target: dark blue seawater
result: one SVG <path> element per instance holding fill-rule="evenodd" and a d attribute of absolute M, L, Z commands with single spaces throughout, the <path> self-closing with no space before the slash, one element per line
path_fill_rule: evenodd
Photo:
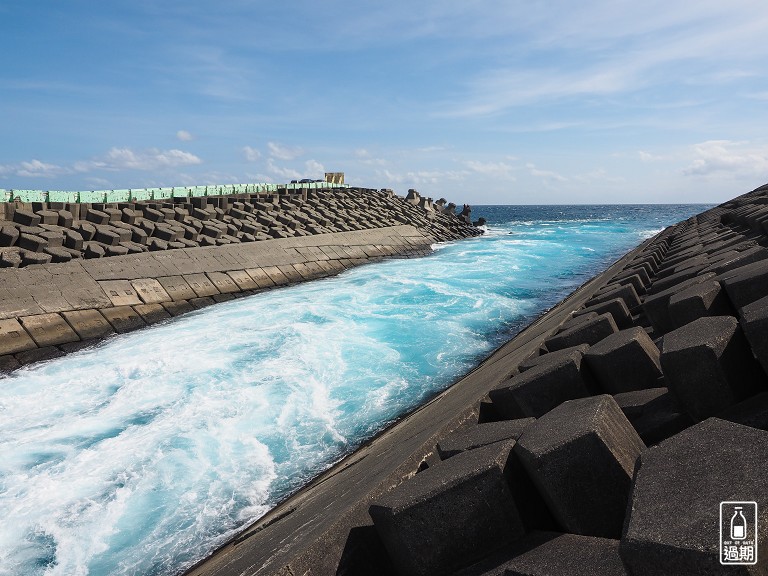
<path fill-rule="evenodd" d="M 113 338 L 98 347 L 24 370 L 2 381 L 0 393 L 0 575 L 88 575 L 177 574 L 391 422 L 450 385 L 529 322 L 644 239 L 707 207 L 688 206 L 476 206 L 472 215 L 488 219 L 488 233 L 480 238 L 440 245 L 432 256 L 411 260 L 393 260 L 352 269 L 336 277 L 221 304 L 147 330 Z"/>

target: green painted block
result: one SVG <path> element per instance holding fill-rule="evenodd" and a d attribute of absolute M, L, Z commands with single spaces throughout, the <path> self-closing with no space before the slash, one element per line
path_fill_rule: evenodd
<path fill-rule="evenodd" d="M 160 199 L 168 199 L 173 197 L 173 188 L 158 188 L 153 190 L 153 199 L 157 200 Z"/>
<path fill-rule="evenodd" d="M 15 190 L 11 190 L 11 196 L 12 200 L 19 200 L 23 202 L 47 202 L 47 192 L 38 190 L 17 190 L 13 189 Z"/>
<path fill-rule="evenodd" d="M 137 201 L 152 200 L 152 191 L 149 189 L 130 189 L 130 199 L 133 201 Z"/>
<path fill-rule="evenodd" d="M 53 190 L 48 192 L 48 201 L 51 202 L 76 203 L 79 201 L 79 192 L 73 191 L 63 191 Z"/>
<path fill-rule="evenodd" d="M 0 201 L 5 202 L 9 202 L 11 198 L 11 191 L 8 190 L 0 189 Z"/>
<path fill-rule="evenodd" d="M 79 191 L 79 203 L 106 203 L 106 191 Z"/>
<path fill-rule="evenodd" d="M 107 191 L 106 196 L 107 199 L 106 202 L 111 203 L 126 202 L 130 201 L 130 195 L 131 191 L 128 189 L 123 189 L 119 190 L 115 190 Z"/>
<path fill-rule="evenodd" d="M 190 196 L 189 189 L 185 187 L 174 187 L 172 193 L 174 198 L 186 198 Z"/>

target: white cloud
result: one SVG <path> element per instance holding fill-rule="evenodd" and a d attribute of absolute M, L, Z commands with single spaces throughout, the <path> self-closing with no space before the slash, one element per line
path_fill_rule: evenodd
<path fill-rule="evenodd" d="M 757 145 L 747 142 L 738 142 L 726 140 L 711 140 L 694 145 L 693 150 L 695 158 L 690 165 L 683 170 L 684 175 L 699 176 L 705 176 L 718 173 L 728 173 L 736 175 L 765 177 L 768 173 L 768 145 Z"/>
<path fill-rule="evenodd" d="M 665 159 L 665 157 L 660 155 L 655 155 L 650 153 L 646 151 L 641 150 L 637 152 L 641 161 L 646 162 L 660 161 Z"/>
<path fill-rule="evenodd" d="M 193 137 L 191 133 L 185 130 L 179 130 L 176 134 L 177 139 L 181 141 L 189 141 L 193 140 Z"/>
<path fill-rule="evenodd" d="M 268 158 L 266 168 L 269 173 L 279 178 L 286 179 L 299 179 L 303 178 L 303 175 L 295 170 L 291 169 L 292 168 L 281 167 L 275 164 L 273 158 Z"/>
<path fill-rule="evenodd" d="M 532 176 L 541 178 L 549 180 L 554 180 L 560 182 L 564 182 L 568 180 L 567 178 L 557 173 L 552 171 L 542 170 L 538 169 L 533 163 L 527 163 L 526 166 Z"/>
<path fill-rule="evenodd" d="M 314 179 L 321 179 L 323 176 L 324 178 L 325 170 L 324 166 L 320 163 L 313 159 L 312 160 L 308 160 L 305 164 L 308 176 Z"/>
<path fill-rule="evenodd" d="M 354 151 L 355 156 L 359 158 L 366 158 L 370 156 L 370 155 L 369 151 L 363 148 L 359 148 Z"/>
<path fill-rule="evenodd" d="M 51 178 L 70 173 L 71 169 L 54 164 L 44 162 L 37 159 L 27 161 L 23 161 L 14 165 L 4 165 L 0 166 L 0 175 L 13 175 L 22 177 L 43 178 Z"/>
<path fill-rule="evenodd" d="M 268 142 L 267 144 L 270 156 L 280 160 L 292 160 L 304 154 L 304 150 L 299 147 L 291 147 L 285 146 L 272 142 Z"/>
<path fill-rule="evenodd" d="M 514 180 L 515 178 L 512 173 L 516 169 L 513 165 L 503 162 L 492 162 L 466 161 L 463 163 L 471 170 L 480 174 Z"/>
<path fill-rule="evenodd" d="M 72 164 L 72 169 L 76 172 L 91 172 L 97 170 L 119 171 L 124 170 L 134 170 L 149 171 L 201 164 L 202 160 L 194 154 L 176 149 L 166 150 L 161 150 L 153 148 L 141 151 L 135 151 L 129 148 L 121 148 L 113 147 L 106 154 L 87 161 L 78 161 Z"/>
<path fill-rule="evenodd" d="M 247 160 L 251 162 L 257 161 L 261 156 L 261 152 L 258 150 L 249 146 L 244 146 L 243 151 Z"/>
<path fill-rule="evenodd" d="M 439 184 L 445 181 L 456 181 L 463 180 L 469 175 L 469 171 L 430 171 L 426 170 L 420 171 L 410 171 L 402 173 L 393 172 L 386 169 L 375 171 L 378 177 L 386 179 L 389 183 L 396 184 L 418 185 L 427 184 Z"/>

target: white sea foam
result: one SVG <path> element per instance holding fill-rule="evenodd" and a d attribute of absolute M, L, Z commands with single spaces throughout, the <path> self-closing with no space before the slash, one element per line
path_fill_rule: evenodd
<path fill-rule="evenodd" d="M 436 254 L 422 259 L 383 262 L 349 271 L 338 277 L 241 299 L 191 314 L 158 327 L 111 339 L 98 347 L 17 372 L 0 386 L 0 525 L 0 574 L 12 576 L 176 574 L 388 423 L 442 389 L 536 313 L 550 305 L 648 232 L 648 226 L 616 228 L 609 222 L 590 222 L 588 229 L 573 219 L 567 226 L 550 220 L 550 226 L 489 224 L 487 237 L 438 245 Z"/>

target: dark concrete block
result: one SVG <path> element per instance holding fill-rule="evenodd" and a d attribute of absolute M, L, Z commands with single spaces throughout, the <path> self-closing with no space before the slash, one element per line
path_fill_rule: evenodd
<path fill-rule="evenodd" d="M 19 237 L 20 233 L 17 227 L 11 226 L 5 226 L 0 227 L 0 246 L 5 247 L 9 247 L 15 245 Z"/>
<path fill-rule="evenodd" d="M 515 419 L 533 417 L 540 417 L 566 400 L 585 397 L 591 393 L 581 372 L 583 351 L 574 348 L 570 353 L 555 357 L 507 380 L 489 392 L 489 396 L 493 402 L 495 410 L 506 419 Z"/>
<path fill-rule="evenodd" d="M 661 292 L 651 295 L 646 296 L 642 306 L 643 311 L 657 333 L 662 334 L 667 332 L 675 328 L 669 312 L 669 302 L 674 295 L 696 284 L 704 282 L 715 278 L 715 273 L 708 273 L 684 281 Z"/>
<path fill-rule="evenodd" d="M 768 296 L 759 299 L 743 307 L 740 311 L 740 324 L 754 354 L 766 373 L 768 373 Z"/>
<path fill-rule="evenodd" d="M 4 355 L 0 357 L 0 376 L 8 374 L 21 367 L 22 365 L 14 356 L 10 355 Z"/>
<path fill-rule="evenodd" d="M 98 310 L 90 309 L 86 310 L 68 311 L 60 313 L 83 341 L 88 340 L 104 338 L 114 333 L 112 326 L 101 314 Z"/>
<path fill-rule="evenodd" d="M 64 239 L 63 243 L 65 247 L 76 250 L 80 251 L 83 247 L 84 240 L 81 234 L 74 230 L 66 230 L 64 235 Z"/>
<path fill-rule="evenodd" d="M 579 323 L 564 331 L 549 337 L 545 341 L 545 345 L 549 351 L 554 351 L 583 344 L 587 344 L 591 345 L 595 344 L 604 338 L 618 331 L 618 328 L 612 316 L 608 313 L 604 313 L 588 321 Z"/>
<path fill-rule="evenodd" d="M 72 225 L 74 226 L 71 228 L 82 236 L 84 242 L 92 241 L 96 233 L 96 229 L 94 225 L 90 223 L 84 221 L 80 221 Z"/>
<path fill-rule="evenodd" d="M 610 335 L 591 347 L 585 354 L 584 359 L 591 370 L 599 386 L 607 393 L 614 394 L 657 387 L 662 373 L 659 361 L 659 351 L 643 328 L 633 327 Z"/>
<path fill-rule="evenodd" d="M 30 336 L 24 329 L 17 319 L 12 318 L 0 320 L 0 355 L 9 355 L 37 348 L 36 344 Z"/>
<path fill-rule="evenodd" d="M 105 256 L 106 252 L 105 248 L 101 245 L 95 242 L 89 242 L 83 242 L 83 254 L 85 258 L 100 258 Z"/>
<path fill-rule="evenodd" d="M 38 215 L 32 212 L 26 210 L 16 209 L 13 215 L 13 222 L 26 226 L 38 226 L 41 222 L 42 218 Z"/>
<path fill-rule="evenodd" d="M 702 318 L 665 335 L 660 359 L 667 386 L 680 401 L 689 415 L 696 420 L 700 421 L 757 392 L 765 385 L 765 375 L 752 356 L 747 342 L 735 318 L 728 316 Z"/>
<path fill-rule="evenodd" d="M 129 306 L 118 306 L 111 308 L 105 308 L 100 310 L 101 313 L 117 333 L 125 333 L 147 326 L 138 313 Z"/>
<path fill-rule="evenodd" d="M 17 240 L 16 245 L 26 251 L 36 253 L 42 252 L 44 248 L 48 247 L 48 239 L 33 234 L 21 233 Z"/>
<path fill-rule="evenodd" d="M 763 392 L 728 408 L 717 414 L 717 418 L 730 421 L 739 424 L 768 431 L 768 392 Z"/>
<path fill-rule="evenodd" d="M 621 557 L 632 574 L 647 576 L 683 576 L 749 574 L 765 574 L 764 556 L 758 552 L 760 561 L 757 566 L 721 566 L 719 504 L 724 501 L 756 501 L 761 515 L 757 546 L 759 551 L 768 546 L 768 532 L 763 511 L 768 510 L 768 481 L 765 474 L 765 463 L 768 459 L 768 433 L 763 431 L 714 418 L 710 418 L 643 452 L 636 467 L 626 527 L 620 546 Z"/>
<path fill-rule="evenodd" d="M 645 444 L 649 446 L 656 444 L 676 434 L 694 424 L 693 420 L 683 411 L 682 407 L 674 396 L 668 392 L 667 388 L 651 389 L 617 394 L 613 397 Z"/>
<path fill-rule="evenodd" d="M 694 285 L 671 296 L 668 311 L 672 326 L 676 329 L 701 317 L 712 316 L 730 315 L 734 313 L 726 294 L 716 280 L 709 280 Z"/>
<path fill-rule="evenodd" d="M 571 534 L 561 534 L 518 556 L 504 565 L 504 576 L 592 576 L 596 575 L 607 576 L 631 576 L 623 564 L 619 552 L 619 540 Z"/>
<path fill-rule="evenodd" d="M 181 301 L 165 302 L 162 304 L 166 311 L 173 316 L 179 316 L 186 313 L 194 311 L 195 309 L 190 303 L 185 300 L 179 300 Z"/>
<path fill-rule="evenodd" d="M 200 297 L 196 298 L 189 299 L 189 304 L 196 309 L 201 309 L 208 306 L 215 304 L 215 301 L 210 297 Z"/>
<path fill-rule="evenodd" d="M 24 251 L 21 253 L 22 259 L 21 266 L 37 265 L 42 264 L 46 264 L 50 263 L 52 259 L 51 255 L 44 253 L 37 253 L 28 251 Z"/>
<path fill-rule="evenodd" d="M 524 536 L 525 532 L 505 474 L 515 441 L 510 440 L 461 453 L 412 477 L 381 497 L 370 507 L 369 512 L 381 539 L 399 573 L 411 575 L 446 574 L 473 563 L 501 546 Z"/>
<path fill-rule="evenodd" d="M 440 441 L 437 446 L 437 451 L 442 461 L 466 450 L 471 450 L 497 442 L 511 439 L 517 440 L 524 429 L 535 421 L 534 417 L 514 420 L 508 420 L 478 424 L 471 427 L 453 432 Z"/>
<path fill-rule="evenodd" d="M 154 324 L 171 318 L 171 316 L 162 305 L 158 303 L 148 304 L 137 305 L 133 307 L 135 310 L 147 324 Z"/>
<path fill-rule="evenodd" d="M 583 355 L 589 348 L 589 344 L 583 344 L 572 347 L 566 348 L 552 352 L 545 353 L 540 355 L 533 355 L 522 362 L 518 367 L 519 372 L 524 372 L 543 363 L 549 363 L 571 354 L 572 352 L 577 351 Z"/>
<path fill-rule="evenodd" d="M 85 215 L 85 220 L 94 224 L 99 225 L 105 225 L 109 223 L 110 219 L 110 215 L 98 210 L 88 209 Z"/>
<path fill-rule="evenodd" d="M 630 284 L 620 285 L 612 284 L 607 286 L 589 300 L 587 304 L 589 306 L 597 304 L 618 298 L 622 299 L 631 311 L 640 305 L 640 300 L 633 286 Z"/>
<path fill-rule="evenodd" d="M 618 298 L 590 306 L 589 306 L 575 312 L 573 317 L 575 318 L 592 313 L 598 315 L 606 313 L 610 313 L 616 324 L 619 329 L 628 328 L 632 326 L 632 317 L 628 308 L 622 299 Z"/>
<path fill-rule="evenodd" d="M 637 456 L 645 449 L 643 442 L 611 396 L 601 395 L 562 403 L 525 429 L 514 448 L 515 452 L 559 523 L 568 533 L 613 538 L 620 537 L 629 495 L 632 474 Z"/>
<path fill-rule="evenodd" d="M 52 346 L 80 340 L 79 336 L 75 333 L 66 321 L 59 314 L 53 313 L 22 317 L 19 319 L 21 324 L 34 340 L 38 347 L 42 348 L 48 346 Z"/>
<path fill-rule="evenodd" d="M 730 302 L 736 310 L 768 295 L 768 262 L 762 261 L 734 269 L 722 275 L 720 280 L 728 295 Z"/>
<path fill-rule="evenodd" d="M 20 364 L 25 365 L 50 360 L 61 357 L 65 355 L 63 351 L 54 346 L 49 346 L 42 348 L 38 348 L 18 353 L 14 356 Z"/>

